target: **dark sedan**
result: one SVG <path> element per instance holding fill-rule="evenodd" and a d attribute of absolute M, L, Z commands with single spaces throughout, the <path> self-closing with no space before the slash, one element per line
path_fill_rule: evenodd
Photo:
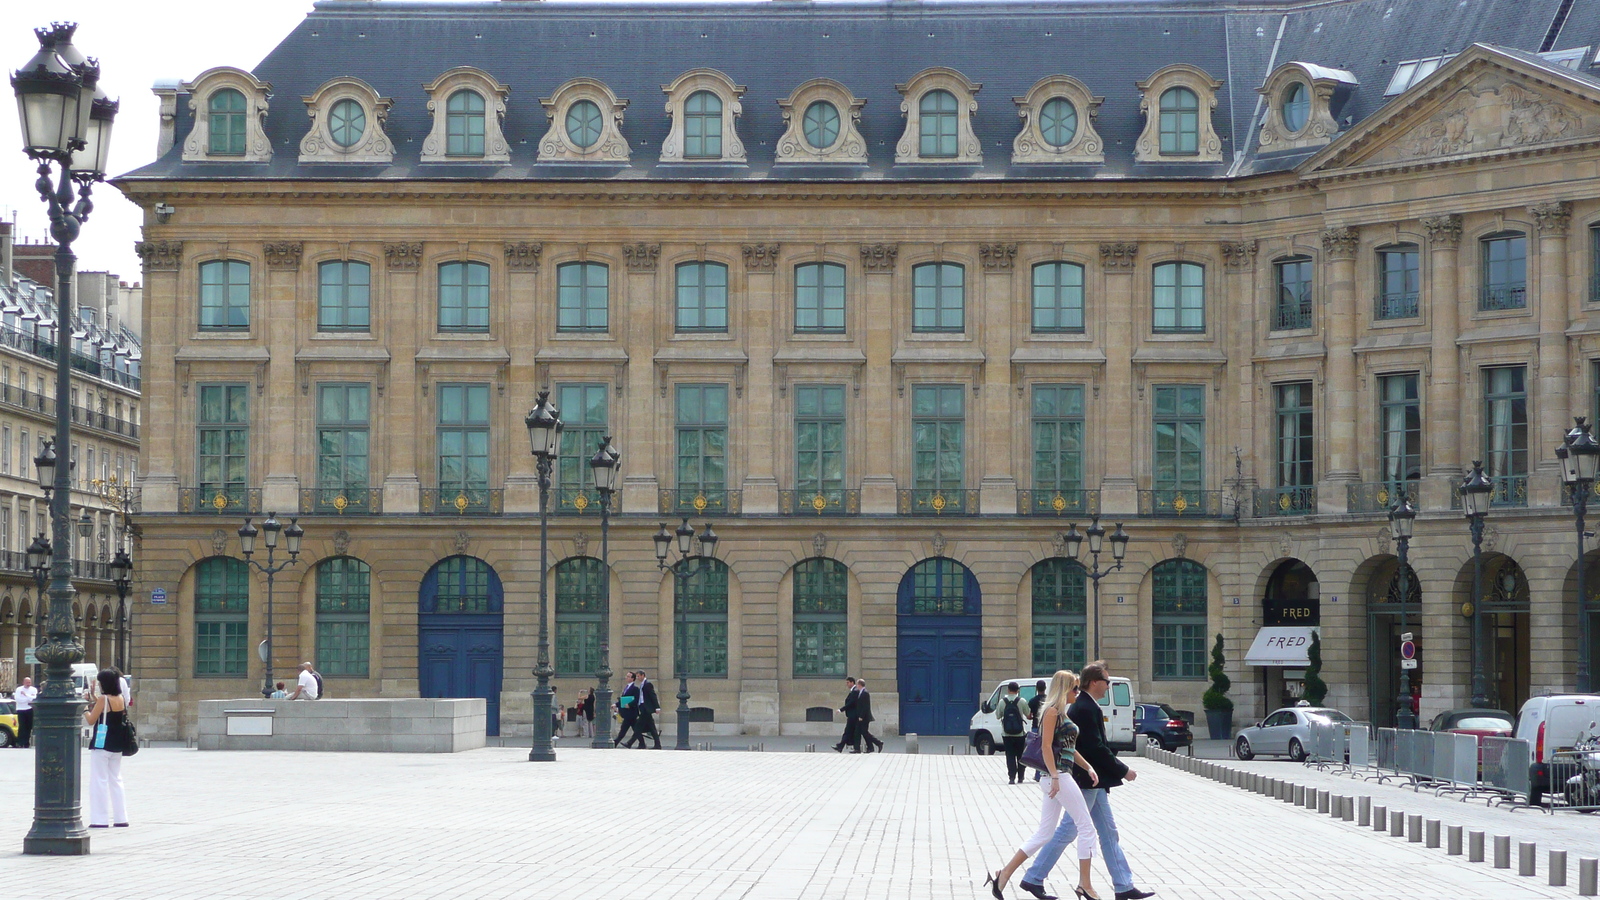
<path fill-rule="evenodd" d="M 1134 732 L 1149 742 L 1157 743 L 1162 749 L 1170 751 L 1193 744 L 1193 735 L 1188 723 L 1166 704 L 1152 703 L 1141 703 L 1136 705 L 1134 713 Z"/>

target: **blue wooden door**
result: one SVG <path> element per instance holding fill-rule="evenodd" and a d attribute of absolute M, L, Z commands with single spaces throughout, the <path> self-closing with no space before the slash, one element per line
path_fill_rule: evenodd
<path fill-rule="evenodd" d="M 499 735 L 499 709 L 503 672 L 503 589 L 495 571 L 480 559 L 458 555 L 441 561 L 430 570 L 419 589 L 418 672 L 419 694 L 425 698 L 482 698 L 486 703 L 486 734 Z"/>
<path fill-rule="evenodd" d="M 902 580 L 899 593 L 897 685 L 900 699 L 900 733 L 951 735 L 966 734 L 978 703 L 981 684 L 981 598 L 976 579 L 963 565 L 947 558 L 934 558 L 915 565 Z"/>

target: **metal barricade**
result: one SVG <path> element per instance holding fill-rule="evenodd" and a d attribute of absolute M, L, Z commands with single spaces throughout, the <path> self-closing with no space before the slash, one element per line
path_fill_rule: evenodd
<path fill-rule="evenodd" d="M 1376 751 L 1375 756 L 1376 780 L 1382 782 L 1398 774 L 1397 747 L 1397 730 L 1393 728 L 1379 728 L 1377 734 Z"/>
<path fill-rule="evenodd" d="M 1562 808 L 1586 812 L 1600 809 L 1600 751 L 1590 750 L 1554 751 L 1546 765 L 1549 779 L 1545 805 L 1554 809 L 1559 803 Z"/>
<path fill-rule="evenodd" d="M 1366 725 L 1354 724 L 1347 727 L 1348 739 L 1348 763 L 1352 770 L 1364 770 L 1372 766 L 1369 729 Z"/>
<path fill-rule="evenodd" d="M 1331 764 L 1342 764 L 1342 753 L 1338 753 L 1338 745 L 1337 732 L 1343 731 L 1332 722 L 1312 718 L 1308 723 L 1309 732 L 1308 737 L 1309 745 L 1305 765 L 1324 768 Z"/>
<path fill-rule="evenodd" d="M 1495 737 L 1482 737 L 1480 743 L 1481 773 L 1479 777 L 1480 789 L 1492 792 L 1500 802 L 1525 803 L 1531 790 L 1531 744 L 1525 740 Z"/>
<path fill-rule="evenodd" d="M 1449 732 L 1426 732 L 1431 735 L 1434 744 L 1433 759 L 1433 779 L 1439 783 L 1435 795 L 1448 791 L 1472 792 L 1476 789 L 1478 776 L 1478 758 L 1477 742 L 1474 736 Z"/>

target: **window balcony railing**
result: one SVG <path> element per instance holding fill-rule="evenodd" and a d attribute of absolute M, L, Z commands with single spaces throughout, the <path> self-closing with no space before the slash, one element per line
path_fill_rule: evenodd
<path fill-rule="evenodd" d="M 1154 490 L 1142 490 L 1138 492 L 1139 513 L 1140 517 L 1161 518 L 1216 518 L 1231 515 L 1231 510 L 1225 510 L 1222 491 L 1158 489 Z"/>
<path fill-rule="evenodd" d="M 503 511 L 503 490 L 482 488 L 423 488 L 420 493 L 420 513 L 424 515 L 501 515 Z"/>
<path fill-rule="evenodd" d="M 141 390 L 141 380 L 139 376 L 120 371 L 78 351 L 71 350 L 69 359 L 72 368 L 91 376 L 135 390 Z M 0 326 L 0 343 L 41 359 L 55 361 L 55 343 L 9 326 Z"/>
<path fill-rule="evenodd" d="M 1600 508 L 1600 480 L 1591 483 L 1587 504 L 1588 508 L 1592 511 Z M 1573 505 L 1574 487 L 1563 483 L 1561 487 L 1561 505 L 1569 507 Z"/>
<path fill-rule="evenodd" d="M 383 511 L 382 504 L 382 488 L 314 488 L 301 490 L 299 512 L 303 515 L 331 514 L 336 515 L 381 515 Z"/>
<path fill-rule="evenodd" d="M 1312 486 L 1289 486 L 1274 488 L 1259 488 L 1254 491 L 1254 513 L 1256 517 L 1287 516 L 1299 516 L 1315 514 L 1317 505 L 1316 487 Z"/>
<path fill-rule="evenodd" d="M 1515 475 L 1511 476 L 1489 476 L 1493 488 L 1490 497 L 1492 507 L 1524 507 L 1528 505 L 1527 475 Z M 1456 510 L 1463 509 L 1460 493 L 1460 486 L 1458 482 L 1453 488 L 1451 494 L 1451 509 Z"/>
<path fill-rule="evenodd" d="M 740 515 L 742 511 L 742 492 L 737 490 L 694 488 L 660 490 L 658 498 L 658 507 L 660 514 L 682 516 L 719 515 Z"/>
<path fill-rule="evenodd" d="M 1480 289 L 1480 311 L 1497 311 L 1523 309 L 1526 305 L 1526 288 L 1521 285 L 1508 285 L 1498 286 L 1482 285 Z"/>
<path fill-rule="evenodd" d="M 84 560 L 73 560 L 72 573 L 74 578 L 102 581 L 112 581 L 109 569 L 109 564 L 105 562 Z"/>
<path fill-rule="evenodd" d="M 1414 318 L 1419 315 L 1419 295 L 1415 293 L 1392 293 L 1379 295 L 1375 301 L 1375 318 L 1379 320 Z"/>
<path fill-rule="evenodd" d="M 1298 303 L 1286 304 L 1280 304 L 1275 306 L 1272 331 L 1307 329 L 1313 327 L 1311 302 L 1307 301 Z"/>
<path fill-rule="evenodd" d="M 897 510 L 900 515 L 909 516 L 976 516 L 979 512 L 979 491 L 966 489 L 913 489 L 897 491 Z"/>
<path fill-rule="evenodd" d="M 49 412 L 54 410 L 44 395 L 29 391 L 25 389 L 6 384 L 0 386 L 0 401 L 26 410 L 40 412 Z"/>
<path fill-rule="evenodd" d="M 1403 498 L 1409 499 L 1414 507 L 1419 504 L 1418 482 L 1414 481 L 1384 482 L 1351 484 L 1347 486 L 1347 512 L 1352 513 L 1387 513 Z"/>
<path fill-rule="evenodd" d="M 860 514 L 860 490 L 832 489 L 807 489 L 803 490 L 785 490 L 779 492 L 779 509 L 782 514 L 797 516 L 852 516 Z"/>
<path fill-rule="evenodd" d="M 1100 511 L 1100 491 L 1079 489 L 1034 490 L 1017 490 L 1017 514 L 1024 516 L 1051 516 L 1068 517 L 1097 515 Z"/>
<path fill-rule="evenodd" d="M 259 515 L 262 510 L 262 489 L 236 486 L 210 485 L 210 486 L 179 488 L 178 513 L 196 513 L 234 516 Z"/>
<path fill-rule="evenodd" d="M 138 438 L 138 426 L 133 423 L 102 412 L 98 413 L 80 406 L 70 406 L 70 419 L 74 423 L 121 435 Z"/>
<path fill-rule="evenodd" d="M 587 488 L 557 488 L 553 492 L 551 513 L 555 515 L 572 516 L 590 515 L 599 516 L 602 504 L 601 494 L 591 486 Z M 609 513 L 615 515 L 621 512 L 620 491 L 613 491 Z"/>

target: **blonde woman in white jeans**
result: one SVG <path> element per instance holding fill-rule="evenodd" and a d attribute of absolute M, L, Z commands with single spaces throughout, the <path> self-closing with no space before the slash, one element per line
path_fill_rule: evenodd
<path fill-rule="evenodd" d="M 1091 863 L 1098 836 L 1081 791 L 1070 776 L 1061 772 L 1063 766 L 1073 763 L 1086 771 L 1092 783 L 1098 783 L 1098 777 L 1091 765 L 1075 748 L 1079 729 L 1067 716 L 1067 709 L 1076 695 L 1078 679 L 1073 672 L 1061 670 L 1052 677 L 1045 701 L 1040 711 L 1041 746 L 1054 749 L 1043 754 L 1049 776 L 1039 782 L 1042 794 L 1040 825 L 1037 831 L 1024 842 L 1004 868 L 985 878 L 993 897 L 1004 900 L 1003 889 L 1016 869 L 1042 848 L 1056 831 L 1063 813 L 1070 815 L 1077 828 L 1076 844 L 1080 862 L 1080 881 L 1073 893 L 1085 900 L 1099 900 L 1091 885 Z M 1019 887 L 1038 898 L 1049 898 L 1042 886 L 1022 881 Z"/>

